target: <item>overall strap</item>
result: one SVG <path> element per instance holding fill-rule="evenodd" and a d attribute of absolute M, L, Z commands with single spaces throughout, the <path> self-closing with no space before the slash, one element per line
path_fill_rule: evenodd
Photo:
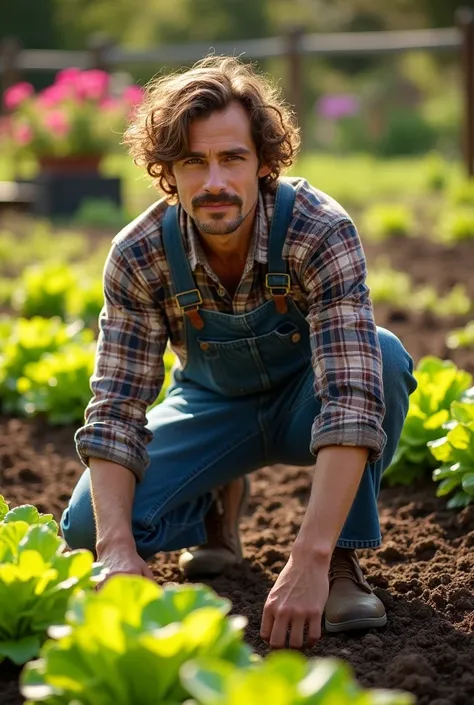
<path fill-rule="evenodd" d="M 178 220 L 178 210 L 176 206 L 168 206 L 162 220 L 162 231 L 163 245 L 170 269 L 177 305 L 187 317 L 193 327 L 201 330 L 204 326 L 204 322 L 199 312 L 199 308 L 203 303 L 200 291 L 197 289 L 185 250 Z"/>
<path fill-rule="evenodd" d="M 286 298 L 290 290 L 291 281 L 287 271 L 287 264 L 282 256 L 282 252 L 288 228 L 291 222 L 296 193 L 294 188 L 287 182 L 281 181 L 278 186 L 269 236 L 268 253 L 268 271 L 265 282 L 275 302 L 275 306 L 278 312 L 284 314 L 288 309 Z"/>

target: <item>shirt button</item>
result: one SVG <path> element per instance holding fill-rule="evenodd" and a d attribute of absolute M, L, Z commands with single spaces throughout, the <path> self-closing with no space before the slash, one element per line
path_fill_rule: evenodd
<path fill-rule="evenodd" d="M 294 333 L 291 338 L 293 343 L 296 343 L 300 341 L 301 337 L 300 333 Z"/>
<path fill-rule="evenodd" d="M 208 350 L 210 346 L 209 347 L 209 343 L 205 342 L 201 342 L 200 344 L 200 348 L 204 351 Z"/>
<path fill-rule="evenodd" d="M 218 293 L 220 296 L 224 296 L 225 294 L 226 293 L 224 288 L 223 287 L 219 287 L 218 289 Z"/>

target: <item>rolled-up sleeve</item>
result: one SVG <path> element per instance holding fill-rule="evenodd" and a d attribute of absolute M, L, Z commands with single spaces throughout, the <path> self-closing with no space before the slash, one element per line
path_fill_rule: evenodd
<path fill-rule="evenodd" d="M 322 446 L 341 445 L 369 448 L 369 459 L 372 463 L 380 457 L 386 442 L 386 435 L 382 427 L 385 410 L 383 388 L 381 352 L 368 288 L 366 284 L 366 266 L 365 257 L 358 233 L 352 221 L 345 220 L 330 227 L 324 237 L 315 241 L 314 252 L 309 249 L 302 277 L 309 304 L 308 314 L 316 395 L 321 399 L 321 410 L 313 424 L 310 450 L 315 456 Z"/>
<path fill-rule="evenodd" d="M 99 332 L 94 371 L 90 381 L 93 396 L 85 411 L 85 423 L 75 434 L 76 450 L 83 463 L 87 466 L 91 457 L 105 459 L 119 464 L 132 470 L 138 481 L 142 479 L 149 462 L 146 446 L 153 436 L 146 426 L 146 410 L 157 398 L 164 380 L 164 367 L 163 358 L 168 338 L 165 314 L 133 259 L 133 249 L 122 249 L 119 243 L 113 242 L 105 264 L 103 277 L 104 305 L 99 318 Z"/>

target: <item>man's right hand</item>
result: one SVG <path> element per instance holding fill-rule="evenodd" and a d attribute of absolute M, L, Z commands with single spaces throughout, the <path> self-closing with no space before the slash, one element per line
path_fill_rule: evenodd
<path fill-rule="evenodd" d="M 151 570 L 147 563 L 138 554 L 135 547 L 111 546 L 98 549 L 97 554 L 97 560 L 104 565 L 107 571 L 106 580 L 113 575 L 120 574 L 142 575 L 154 581 L 155 579 Z"/>

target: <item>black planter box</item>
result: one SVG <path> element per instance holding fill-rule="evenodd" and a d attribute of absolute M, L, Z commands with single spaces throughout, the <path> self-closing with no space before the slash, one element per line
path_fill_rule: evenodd
<path fill-rule="evenodd" d="M 39 174 L 33 182 L 35 187 L 35 195 L 31 208 L 32 214 L 48 217 L 66 217 L 74 215 L 84 201 L 90 199 L 105 199 L 115 204 L 120 208 L 122 205 L 121 182 L 119 178 L 106 178 L 98 174 L 91 172 L 73 174 L 67 173 L 52 173 L 44 172 Z"/>

